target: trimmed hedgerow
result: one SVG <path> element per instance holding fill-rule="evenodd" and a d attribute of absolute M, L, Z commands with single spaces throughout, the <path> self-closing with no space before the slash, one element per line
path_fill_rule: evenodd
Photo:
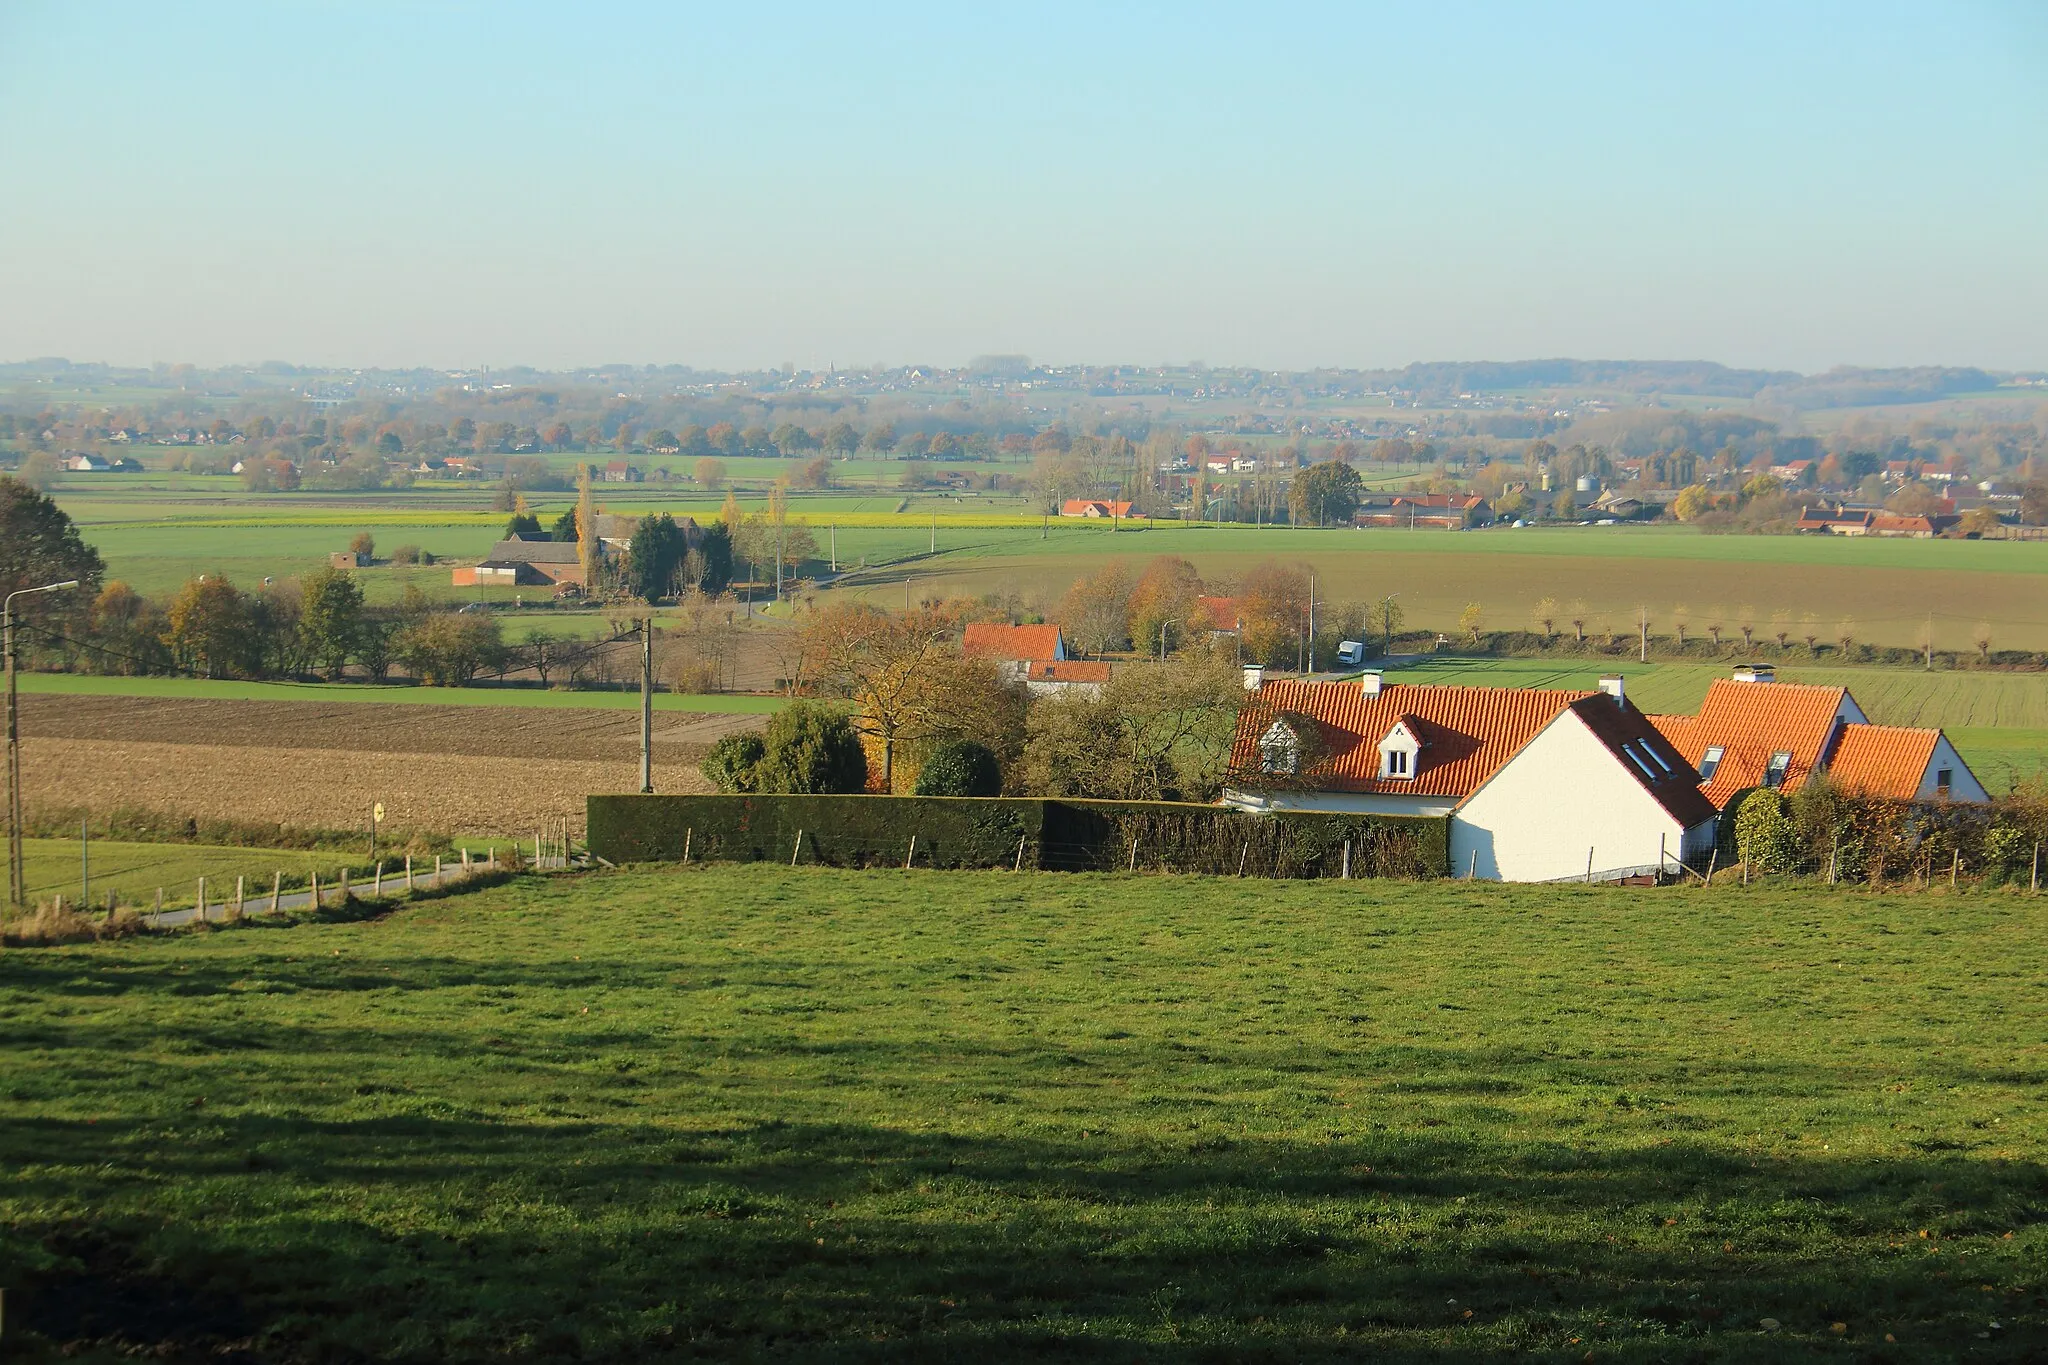
<path fill-rule="evenodd" d="M 838 866 L 1013 867 L 1019 865 L 1052 870 L 1147 870 L 1272 877 L 1334 877 L 1344 874 L 1347 842 L 1351 876 L 1425 878 L 1445 875 L 1448 821 L 1424 817 L 1307 814 L 1253 815 L 1214 806 L 1015 798 L 962 798 L 819 795 L 628 796 L 592 796 L 587 803 L 591 851 L 616 863 L 680 860 L 687 844 L 691 860 L 792 861 Z"/>

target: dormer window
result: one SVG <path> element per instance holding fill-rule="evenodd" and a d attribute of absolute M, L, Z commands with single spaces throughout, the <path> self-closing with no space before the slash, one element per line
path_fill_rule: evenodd
<path fill-rule="evenodd" d="M 1262 771 L 1271 774 L 1292 775 L 1299 771 L 1300 743 L 1299 737 L 1285 721 L 1276 720 L 1260 738 L 1258 744 Z"/>
<path fill-rule="evenodd" d="M 1703 782 L 1711 781 L 1725 754 L 1725 746 L 1707 746 L 1699 767 L 1700 776 Z"/>
<path fill-rule="evenodd" d="M 1772 754 L 1768 764 L 1764 778 L 1764 786 L 1774 789 L 1782 786 L 1788 774 L 1792 756 L 1789 751 L 1779 751 Z"/>
<path fill-rule="evenodd" d="M 1418 766 L 1420 741 L 1405 718 L 1391 728 L 1378 747 L 1380 760 L 1378 777 L 1387 780 L 1410 780 L 1415 776 Z"/>

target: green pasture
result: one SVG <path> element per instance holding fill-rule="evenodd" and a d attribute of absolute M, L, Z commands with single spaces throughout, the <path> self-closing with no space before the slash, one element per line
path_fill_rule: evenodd
<path fill-rule="evenodd" d="M 40 902 L 61 894 L 69 904 L 76 904 L 82 890 L 88 890 L 92 904 L 103 907 L 110 892 L 124 905 L 147 908 L 154 904 L 156 890 L 162 888 L 166 907 L 195 904 L 198 878 L 207 877 L 209 898 L 232 896 L 236 877 L 243 877 L 248 898 L 269 892 L 274 874 L 282 873 L 285 889 L 301 889 L 311 873 L 335 881 L 344 867 L 360 874 L 368 864 L 331 851 L 279 850 L 89 839 L 82 850 L 78 839 L 24 839 L 25 881 L 30 902 Z"/>
<path fill-rule="evenodd" d="M 295 683 L 38 673 L 20 674 L 19 687 L 23 693 L 234 700 L 383 702 L 422 705 L 502 706 L 587 709 L 631 709 L 640 706 L 638 691 L 558 690 L 527 687 L 447 687 L 355 684 Z M 724 714 L 770 714 L 786 705 L 786 699 L 774 696 L 658 693 L 652 698 L 656 710 Z"/>
<path fill-rule="evenodd" d="M 1897 895 L 1809 887 L 1637 890 L 798 869 L 754 865 L 529 880 L 395 909 L 0 955 L 9 1122 L 0 1126 L 0 1272 L 17 1350 L 190 1358 L 1043 1360 L 2036 1360 L 2047 1354 L 2043 943 L 2023 892 Z"/>

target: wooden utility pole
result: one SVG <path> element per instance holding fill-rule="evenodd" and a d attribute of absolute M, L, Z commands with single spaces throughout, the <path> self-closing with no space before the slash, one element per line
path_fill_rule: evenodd
<path fill-rule="evenodd" d="M 643 644 L 642 659 L 640 735 L 640 794 L 653 794 L 651 756 L 653 666 L 652 645 L 653 617 L 642 620 L 641 629 Z"/>

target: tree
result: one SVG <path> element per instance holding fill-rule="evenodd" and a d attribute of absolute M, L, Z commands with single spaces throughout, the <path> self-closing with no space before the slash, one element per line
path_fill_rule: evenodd
<path fill-rule="evenodd" d="M 119 580 L 109 581 L 93 602 L 91 617 L 92 633 L 104 649 L 90 653 L 87 658 L 95 671 L 135 675 L 163 671 L 171 661 L 162 639 L 168 627 L 163 610 Z"/>
<path fill-rule="evenodd" d="M 813 703 L 796 702 L 771 718 L 762 737 L 763 753 L 756 769 L 757 790 L 768 793 L 859 793 L 865 789 L 868 768 L 858 737 L 845 713 Z"/>
<path fill-rule="evenodd" d="M 1968 509 L 1961 517 L 1958 528 L 1964 535 L 1981 537 L 1997 529 L 2002 524 L 1997 510 L 1986 505 Z"/>
<path fill-rule="evenodd" d="M 374 538 L 369 531 L 358 532 L 351 540 L 349 547 L 364 563 L 374 560 L 375 544 Z"/>
<path fill-rule="evenodd" d="M 302 580 L 300 628 L 307 656 L 333 680 L 339 679 L 349 657 L 356 651 L 362 631 L 364 600 L 361 588 L 347 571 L 329 567 L 315 572 Z"/>
<path fill-rule="evenodd" d="M 34 491 L 45 491 L 54 486 L 62 470 L 54 456 L 44 451 L 33 451 L 21 461 L 15 481 Z"/>
<path fill-rule="evenodd" d="M 1127 646 L 1132 588 L 1127 567 L 1122 560 L 1111 560 L 1093 575 L 1077 580 L 1063 597 L 1059 606 L 1060 624 L 1066 640 L 1084 654 L 1100 654 Z"/>
<path fill-rule="evenodd" d="M 727 466 L 724 461 L 711 456 L 706 456 L 695 461 L 694 474 L 695 481 L 705 488 L 715 490 L 723 487 L 727 478 Z"/>
<path fill-rule="evenodd" d="M 548 687 L 551 673 L 563 663 L 563 644 L 556 636 L 544 630 L 534 629 L 528 632 L 521 646 L 521 654 L 528 666 L 533 669 L 542 687 Z"/>
<path fill-rule="evenodd" d="M 1097 696 L 1067 695 L 1032 707 L 1023 759 L 1026 789 L 1036 795 L 1129 800 L 1213 801 L 1226 776 L 1238 712 L 1244 696 L 1238 670 L 1225 660 L 1191 652 L 1166 663 L 1135 666 L 1118 671 Z"/>
<path fill-rule="evenodd" d="M 104 570 L 99 554 L 83 541 L 70 517 L 51 498 L 19 480 L 0 475 L 0 594 L 75 579 L 81 583 L 80 590 L 45 596 L 36 614 L 41 618 L 61 621 L 67 616 L 82 617 L 101 586 Z"/>
<path fill-rule="evenodd" d="M 700 766 L 700 772 L 718 791 L 729 794 L 755 792 L 758 773 L 766 748 L 762 734 L 752 731 L 739 731 L 722 736 L 713 746 Z"/>
<path fill-rule="evenodd" d="M 1307 625 L 1309 598 L 1309 575 L 1303 568 L 1285 566 L 1270 560 L 1253 567 L 1244 578 L 1238 592 L 1241 644 L 1247 658 L 1271 665 L 1285 665 L 1297 661 Z"/>
<path fill-rule="evenodd" d="M 1460 613 L 1458 621 L 1459 628 L 1467 633 L 1473 646 L 1478 646 L 1484 611 L 1482 604 L 1476 601 L 1468 601 Z"/>
<path fill-rule="evenodd" d="M 257 651 L 247 598 L 223 575 L 202 575 L 185 583 L 168 610 L 166 643 L 181 666 L 201 673 L 209 679 L 253 672 Z"/>
<path fill-rule="evenodd" d="M 2037 482 L 2026 483 L 2021 490 L 2019 520 L 2024 524 L 2032 526 L 2048 525 L 2048 482 Z"/>
<path fill-rule="evenodd" d="M 986 746 L 971 740 L 954 740 L 941 745 L 925 760 L 913 789 L 914 795 L 934 797 L 994 797 L 1002 793 L 1002 774 L 996 755 Z"/>
<path fill-rule="evenodd" d="M 642 518 L 631 539 L 628 552 L 628 569 L 632 591 L 643 600 L 650 603 L 671 595 L 688 548 L 685 534 L 668 513 Z"/>
<path fill-rule="evenodd" d="M 403 628 L 395 645 L 397 657 L 416 678 L 431 685 L 466 686 L 478 673 L 497 665 L 503 658 L 499 624 L 493 616 L 458 612 L 432 612 L 416 624 Z"/>
<path fill-rule="evenodd" d="M 1177 648 L 1194 633 L 1198 616 L 1205 616 L 1200 598 L 1205 587 L 1192 562 L 1177 556 L 1162 556 L 1150 562 L 1130 594 L 1127 619 L 1130 638 L 1140 650 L 1150 653 Z"/>
<path fill-rule="evenodd" d="M 1295 476 L 1289 492 L 1290 517 L 1296 526 L 1331 526 L 1352 524 L 1364 484 L 1356 469 L 1347 463 L 1331 460 L 1312 465 Z"/>
<path fill-rule="evenodd" d="M 1558 602 L 1555 598 L 1547 596 L 1538 601 L 1533 610 L 1533 619 L 1539 627 L 1546 642 L 1555 634 L 1554 625 L 1560 610 Z"/>
<path fill-rule="evenodd" d="M 527 512 L 519 512 L 508 520 L 502 538 L 509 539 L 522 537 L 539 538 L 543 533 L 539 518 Z"/>
<path fill-rule="evenodd" d="M 559 542 L 576 542 L 579 538 L 578 518 L 576 510 L 572 507 L 561 512 L 552 524 L 549 531 L 550 539 Z"/>
<path fill-rule="evenodd" d="M 1692 484 L 1683 489 L 1671 503 L 1671 513 L 1680 522 L 1691 522 L 1713 508 L 1713 495 L 1704 485 Z"/>
<path fill-rule="evenodd" d="M 832 460 L 826 456 L 819 456 L 808 461 L 800 468 L 795 482 L 802 487 L 817 489 L 828 489 L 832 482 Z"/>
<path fill-rule="evenodd" d="M 733 577 L 733 548 L 731 534 L 724 523 L 715 521 L 700 528 L 700 546 L 688 557 L 696 561 L 698 573 L 694 586 L 701 593 L 714 596 L 725 591 Z"/>

